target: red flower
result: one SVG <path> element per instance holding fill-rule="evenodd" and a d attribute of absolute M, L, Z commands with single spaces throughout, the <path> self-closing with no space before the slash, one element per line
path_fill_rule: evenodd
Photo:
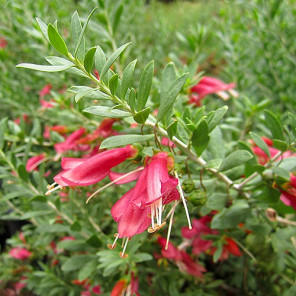
<path fill-rule="evenodd" d="M 259 164 L 264 165 L 270 161 L 270 159 L 268 155 L 251 140 L 252 148 L 253 153 L 258 157 L 258 160 Z M 273 142 L 271 139 L 263 137 L 261 137 L 263 141 L 267 144 L 270 154 L 271 158 L 272 158 L 277 155 L 280 151 L 272 146 L 273 146 Z M 287 151 L 283 153 L 277 160 L 279 160 L 283 158 L 294 157 L 296 156 L 296 154 L 291 152 L 292 151 Z"/>
<path fill-rule="evenodd" d="M 178 180 L 168 174 L 168 166 L 171 165 L 171 159 L 166 153 L 161 152 L 151 158 L 151 160 L 141 173 L 134 188 L 129 191 L 120 199 L 115 203 L 111 210 L 111 213 L 115 221 L 118 222 L 118 233 L 119 237 L 131 237 L 144 231 L 148 228 L 151 222 L 152 227 L 148 229 L 149 232 L 153 232 L 159 229 L 164 225 L 161 220 L 163 205 L 180 198 L 179 193 L 176 188 Z"/>
<path fill-rule="evenodd" d="M 85 150 L 86 147 L 79 147 L 77 143 L 77 142 L 86 131 L 86 129 L 84 128 L 80 128 L 67 137 L 65 141 L 60 143 L 55 144 L 54 147 L 57 153 L 61 153 L 65 152 L 69 150 Z M 87 150 L 89 147 L 90 146 L 87 146 Z"/>
<path fill-rule="evenodd" d="M 1 49 L 5 49 L 6 48 L 8 43 L 6 39 L 4 37 L 0 37 L 0 47 Z"/>
<path fill-rule="evenodd" d="M 40 104 L 43 108 L 44 109 L 49 109 L 55 107 L 54 103 L 53 105 L 54 101 L 54 100 L 47 101 L 41 98 L 40 100 Z"/>
<path fill-rule="evenodd" d="M 176 145 L 172 141 L 165 137 L 163 137 L 161 141 L 161 144 L 165 146 L 169 147 L 173 148 L 171 147 L 176 147 Z"/>
<path fill-rule="evenodd" d="M 52 131 L 54 131 L 60 134 L 66 134 L 68 132 L 68 128 L 66 126 L 62 125 L 55 125 L 48 128 Z"/>
<path fill-rule="evenodd" d="M 29 258 L 30 256 L 31 258 L 32 253 L 27 250 L 26 248 L 16 247 L 14 248 L 12 248 L 9 252 L 10 256 L 16 259 L 23 260 L 25 260 Z"/>
<path fill-rule="evenodd" d="M 94 156 L 89 158 L 62 158 L 62 165 L 63 171 L 53 178 L 56 183 L 62 186 L 86 186 L 94 184 L 100 181 L 105 178 L 109 174 L 111 169 L 124 161 L 128 158 L 134 157 L 137 151 L 134 147 L 129 145 L 123 148 L 116 148 L 111 150 L 105 151 Z"/>
<path fill-rule="evenodd" d="M 126 281 L 124 280 L 119 280 L 115 285 L 112 290 L 110 296 L 121 296 L 123 293 L 125 289 L 126 285 Z"/>
<path fill-rule="evenodd" d="M 29 158 L 26 165 L 26 170 L 29 172 L 31 172 L 38 169 L 36 168 L 43 162 L 44 162 L 45 157 L 45 153 L 41 153 L 43 154 L 39 155 Z"/>
<path fill-rule="evenodd" d="M 229 237 L 225 237 L 227 238 L 224 238 L 226 243 L 223 246 L 222 252 L 220 257 L 218 260 L 220 261 L 227 260 L 229 256 L 229 254 L 231 254 L 238 257 L 242 255 L 240 250 L 235 241 Z M 214 254 L 216 250 L 216 248 L 212 248 L 211 253 L 212 254 Z"/>
<path fill-rule="evenodd" d="M 104 119 L 96 130 L 92 133 L 78 140 L 77 139 L 77 144 L 88 144 L 100 138 L 106 138 L 112 135 L 117 135 L 118 133 L 112 129 L 113 124 L 118 120 L 116 119 L 110 119 L 106 118 L 108 119 Z"/>
<path fill-rule="evenodd" d="M 197 94 L 197 97 L 196 95 L 192 95 L 189 102 L 199 106 L 201 105 L 201 100 L 206 96 L 210 94 L 215 94 L 219 95 L 222 99 L 226 100 L 229 99 L 229 95 L 224 91 L 229 91 L 229 92 L 232 96 L 237 97 L 238 93 L 232 89 L 235 87 L 235 83 L 226 84 L 220 80 L 215 78 L 205 76 L 200 80 L 198 84 L 197 84 L 191 88 L 191 92 Z"/>
<path fill-rule="evenodd" d="M 166 239 L 162 237 L 158 237 L 158 243 L 160 244 L 162 248 L 161 253 L 164 257 L 170 260 L 175 261 L 176 264 L 182 272 L 186 272 L 187 273 L 197 277 L 201 277 L 203 272 L 206 272 L 206 269 L 200 265 L 196 263 L 190 255 L 184 251 L 180 250 L 174 246 L 171 242 L 169 242 L 167 251 L 165 248 L 166 244 Z"/>
<path fill-rule="evenodd" d="M 295 176 L 292 174 L 290 174 L 290 182 L 285 183 L 280 190 L 281 194 L 280 199 L 283 203 L 294 208 L 296 211 L 296 176 Z"/>
<path fill-rule="evenodd" d="M 52 86 L 51 84 L 48 84 L 46 85 L 40 90 L 39 95 L 42 99 L 45 95 L 50 94 L 50 93 Z"/>

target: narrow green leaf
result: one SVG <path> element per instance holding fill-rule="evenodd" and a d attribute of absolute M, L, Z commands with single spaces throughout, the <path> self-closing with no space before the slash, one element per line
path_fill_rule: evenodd
<path fill-rule="evenodd" d="M 170 109 L 173 106 L 174 102 L 182 88 L 188 76 L 188 73 L 186 73 L 174 80 L 171 84 L 169 88 L 169 90 L 166 94 L 165 98 L 161 101 L 159 109 L 157 116 L 157 121 L 159 122 L 165 115 Z"/>
<path fill-rule="evenodd" d="M 24 164 L 20 164 L 17 169 L 18 170 L 18 174 L 23 181 L 27 182 L 29 179 L 29 177 L 28 172 L 27 172 Z"/>
<path fill-rule="evenodd" d="M 114 95 L 118 86 L 118 74 L 114 74 L 116 75 L 113 75 L 109 81 L 109 88 L 112 94 Z"/>
<path fill-rule="evenodd" d="M 136 93 L 134 89 L 132 88 L 129 94 L 128 103 L 132 110 L 133 111 L 135 110 L 136 98 Z"/>
<path fill-rule="evenodd" d="M 91 12 L 88 17 L 80 33 L 75 49 L 74 53 L 74 57 L 77 58 L 78 54 L 78 51 L 81 43 L 83 39 L 84 34 L 87 27 L 89 21 L 91 17 L 97 8 L 96 6 Z"/>
<path fill-rule="evenodd" d="M 287 181 L 289 181 L 290 177 L 290 175 L 289 171 L 283 168 L 279 167 L 273 167 L 272 170 L 273 173 L 278 176 L 286 180 Z"/>
<path fill-rule="evenodd" d="M 66 56 L 68 56 L 68 50 L 66 45 L 63 39 L 60 35 L 55 27 L 51 24 L 49 24 L 48 27 L 48 34 L 49 40 L 52 45 L 57 51 Z"/>
<path fill-rule="evenodd" d="M 277 149 L 283 152 L 287 150 L 288 146 L 288 144 L 283 141 L 279 140 L 273 140 L 273 146 Z"/>
<path fill-rule="evenodd" d="M 122 4 L 117 8 L 117 9 L 114 16 L 113 27 L 113 32 L 116 32 L 118 25 L 120 21 L 121 15 L 122 17 L 123 10 L 124 8 Z"/>
<path fill-rule="evenodd" d="M 106 74 L 110 67 L 120 55 L 131 43 L 130 41 L 129 43 L 127 43 L 118 48 L 108 59 L 104 65 L 102 70 L 101 71 L 100 76 L 101 78 Z"/>
<path fill-rule="evenodd" d="M 93 48 L 89 49 L 84 58 L 84 67 L 87 72 L 90 73 L 92 70 L 93 65 L 94 57 L 96 51 L 96 47 L 91 47 Z"/>
<path fill-rule="evenodd" d="M 95 66 L 96 70 L 99 72 L 100 76 L 102 71 L 104 64 L 105 66 L 106 61 L 106 57 L 105 54 L 100 46 L 97 46 L 97 49 L 95 55 Z"/>
<path fill-rule="evenodd" d="M 291 128 L 294 135 L 295 138 L 296 136 L 296 116 L 293 114 L 292 113 L 288 113 L 290 125 L 291 125 Z"/>
<path fill-rule="evenodd" d="M 110 97 L 106 94 L 96 89 L 90 87 L 82 86 L 74 86 L 70 88 L 69 87 L 68 91 L 76 94 L 77 95 L 82 96 L 78 99 L 84 98 L 92 99 L 103 100 L 110 99 Z M 77 100 L 78 98 L 78 97 L 76 98 Z"/>
<path fill-rule="evenodd" d="M 75 66 L 72 62 L 66 59 L 60 57 L 54 56 L 50 56 L 45 58 L 47 62 L 54 66 L 60 66 L 71 67 Z"/>
<path fill-rule="evenodd" d="M 223 245 L 221 241 L 220 240 L 217 244 L 217 247 L 215 252 L 213 256 L 213 262 L 216 263 L 218 261 L 222 254 L 223 250 Z"/>
<path fill-rule="evenodd" d="M 260 136 L 252 132 L 250 132 L 250 135 L 253 140 L 258 147 L 267 155 L 269 156 L 267 157 L 271 157 L 270 154 L 269 148 L 268 146 Z"/>
<path fill-rule="evenodd" d="M 80 91 L 76 93 L 75 97 L 75 101 L 78 102 L 83 98 L 89 94 L 95 91 L 94 89 L 90 88 L 86 89 Z"/>
<path fill-rule="evenodd" d="M 131 87 L 133 80 L 132 80 L 135 67 L 137 60 L 133 60 L 135 61 L 130 62 L 124 70 L 123 73 L 122 77 L 121 90 L 121 96 L 122 100 L 124 98 L 129 87 Z"/>
<path fill-rule="evenodd" d="M 35 18 L 40 28 L 40 29 L 47 40 L 49 41 L 48 33 L 47 31 L 48 27 L 41 19 L 37 18 Z"/>
<path fill-rule="evenodd" d="M 232 205 L 228 208 L 224 208 L 222 211 L 215 215 L 211 222 L 211 228 L 216 229 L 228 229 L 232 228 L 237 227 L 238 223 L 239 223 L 245 219 L 250 213 L 250 208 L 246 200 L 238 200 L 234 201 Z"/>
<path fill-rule="evenodd" d="M 168 91 L 171 84 L 176 78 L 177 76 L 175 66 L 173 62 L 171 62 L 167 64 L 163 72 L 161 84 L 161 101 L 165 96 L 166 92 Z"/>
<path fill-rule="evenodd" d="M 78 280 L 81 281 L 82 281 L 90 277 L 93 272 L 95 271 L 98 264 L 95 259 L 94 261 L 90 261 L 83 266 L 79 271 L 78 276 Z"/>
<path fill-rule="evenodd" d="M 122 135 L 110 137 L 104 140 L 100 146 L 100 149 L 117 147 L 119 146 L 123 146 L 136 143 L 145 141 L 149 140 L 154 137 L 154 134 L 142 135 L 137 135 L 132 134 L 128 135 Z"/>
<path fill-rule="evenodd" d="M 197 155 L 200 156 L 205 149 L 206 149 L 209 142 L 210 138 L 208 134 L 209 130 L 207 123 L 205 120 L 202 120 L 199 124 L 195 131 L 194 131 L 191 139 L 192 143 L 192 145 Z"/>
<path fill-rule="evenodd" d="M 227 106 L 223 106 L 223 107 L 216 110 L 214 114 L 208 122 L 209 132 L 210 133 L 221 121 L 228 109 L 228 107 Z"/>
<path fill-rule="evenodd" d="M 83 110 L 83 112 L 84 112 L 100 116 L 104 117 L 113 118 L 123 118 L 131 116 L 131 114 L 130 113 L 115 109 L 110 108 L 112 107 L 100 106 L 92 106 Z"/>
<path fill-rule="evenodd" d="M 154 61 L 151 61 L 145 68 L 140 78 L 138 94 L 137 99 L 137 110 L 139 110 L 141 111 L 145 106 L 147 102 L 149 94 L 151 89 L 153 76 L 154 72 Z"/>
<path fill-rule="evenodd" d="M 39 65 L 27 63 L 22 63 L 15 66 L 19 68 L 24 68 L 38 71 L 49 72 L 58 72 L 63 71 L 72 67 L 72 65 L 63 65 L 59 66 L 45 65 Z"/>
<path fill-rule="evenodd" d="M 135 121 L 140 124 L 144 124 L 148 118 L 151 111 L 149 107 L 145 109 L 144 109 L 139 112 L 136 113 L 133 118 L 134 118 Z"/>
<path fill-rule="evenodd" d="M 265 110 L 264 113 L 265 117 L 265 121 L 267 128 L 271 131 L 273 138 L 273 139 L 284 140 L 285 140 L 282 126 L 280 122 L 275 116 L 274 114 L 267 110 Z"/>
<path fill-rule="evenodd" d="M 82 27 L 80 19 L 77 11 L 75 11 L 72 16 L 71 21 L 71 30 L 72 36 L 75 46 L 76 47 L 79 41 L 80 35 L 82 31 Z M 79 46 L 78 47 L 77 52 L 77 56 L 78 60 L 83 61 L 85 53 L 85 41 L 84 37 L 83 37 Z"/>
<path fill-rule="evenodd" d="M 242 164 L 253 158 L 253 155 L 249 152 L 245 150 L 237 150 L 230 154 L 227 158 L 223 160 L 219 168 L 219 171 L 225 171 Z"/>
<path fill-rule="evenodd" d="M 175 121 L 173 123 L 168 126 L 167 131 L 169 138 L 172 139 L 177 133 L 177 127 L 178 123 L 179 122 Z"/>
<path fill-rule="evenodd" d="M 91 261 L 93 262 L 95 258 L 96 257 L 92 255 L 80 254 L 79 255 L 75 255 L 71 257 L 64 262 L 61 267 L 62 271 L 67 272 L 76 270 L 80 269 L 86 264 Z"/>

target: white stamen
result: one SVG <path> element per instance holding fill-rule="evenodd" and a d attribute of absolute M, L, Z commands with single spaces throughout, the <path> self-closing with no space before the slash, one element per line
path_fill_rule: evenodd
<path fill-rule="evenodd" d="M 159 223 L 157 224 L 161 225 L 162 223 L 161 224 L 162 214 L 162 199 L 160 199 L 158 207 L 159 215 Z"/>
<path fill-rule="evenodd" d="M 177 201 L 175 201 L 175 203 L 172 209 L 173 210 L 171 214 L 170 219 L 168 230 L 166 243 L 165 250 L 168 250 L 168 246 L 171 232 L 173 219 L 174 214 L 177 203 Z"/>
<path fill-rule="evenodd" d="M 151 223 L 153 230 L 155 228 L 154 219 L 154 204 L 151 204 Z"/>
<path fill-rule="evenodd" d="M 60 185 L 59 185 L 57 186 L 53 188 L 52 188 L 45 193 L 45 195 L 50 195 L 52 191 L 53 192 L 56 190 L 61 189 L 64 187 Z"/>
<path fill-rule="evenodd" d="M 126 240 L 123 250 L 121 254 L 121 257 L 124 258 L 124 254 L 126 250 L 129 239 L 130 238 L 126 238 Z"/>
<path fill-rule="evenodd" d="M 139 168 L 124 175 L 123 175 L 107 184 L 100 188 L 95 192 L 86 200 L 86 204 L 91 200 L 93 196 L 94 196 L 103 190 L 112 185 L 118 181 L 136 172 L 140 171 L 144 169 L 145 168 L 141 167 Z"/>
<path fill-rule="evenodd" d="M 178 179 L 178 183 L 177 187 L 181 197 L 185 210 L 186 216 L 188 221 L 188 225 L 189 229 L 192 229 L 191 223 L 188 210 L 185 199 L 182 188 L 181 187 L 180 180 L 176 171 L 174 173 L 176 178 Z"/>
<path fill-rule="evenodd" d="M 47 185 L 47 189 L 49 190 L 53 188 L 54 188 L 54 186 L 58 183 L 55 182 L 49 185 Z"/>
<path fill-rule="evenodd" d="M 217 92 L 217 95 L 221 97 L 225 102 L 227 100 L 231 97 L 224 91 L 221 91 Z"/>
<path fill-rule="evenodd" d="M 117 241 L 119 237 L 119 236 L 118 232 L 117 234 L 114 241 L 112 245 L 112 248 L 114 248 Z"/>

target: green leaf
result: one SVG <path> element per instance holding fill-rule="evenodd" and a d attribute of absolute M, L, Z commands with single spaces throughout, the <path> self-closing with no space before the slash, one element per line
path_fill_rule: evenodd
<path fill-rule="evenodd" d="M 89 49 L 84 58 L 84 67 L 87 72 L 90 73 L 92 70 L 93 65 L 94 57 L 96 51 L 96 47 L 91 47 L 93 48 Z"/>
<path fill-rule="evenodd" d="M 210 138 L 208 134 L 209 130 L 207 122 L 204 120 L 202 120 L 199 124 L 195 131 L 194 131 L 191 139 L 192 143 L 192 145 L 197 155 L 200 156 L 205 149 L 206 149 L 209 142 Z"/>
<path fill-rule="evenodd" d="M 100 75 L 101 75 L 102 70 L 104 65 L 106 62 L 106 58 L 105 54 L 99 45 L 98 47 L 97 45 L 97 49 L 95 55 L 95 66 Z"/>
<path fill-rule="evenodd" d="M 252 132 L 250 132 L 250 135 L 253 140 L 258 147 L 267 155 L 271 158 L 269 148 L 268 146 L 260 136 Z"/>
<path fill-rule="evenodd" d="M 213 210 L 219 210 L 217 211 L 224 209 L 227 203 L 228 197 L 227 199 L 227 194 L 223 193 L 212 193 L 208 198 L 206 204 L 207 207 Z"/>
<path fill-rule="evenodd" d="M 249 152 L 245 150 L 237 150 L 230 154 L 227 158 L 223 160 L 219 168 L 219 171 L 225 171 L 242 164 L 253 158 L 253 155 Z"/>
<path fill-rule="evenodd" d="M 69 68 L 70 67 L 76 66 L 72 63 L 72 62 L 66 59 L 60 57 L 54 56 L 50 56 L 45 58 L 47 62 L 54 66 L 64 66 Z"/>
<path fill-rule="evenodd" d="M 117 9 L 114 16 L 113 27 L 113 32 L 116 32 L 120 19 L 122 15 L 123 11 L 124 8 L 122 4 L 117 8 Z"/>
<path fill-rule="evenodd" d="M 110 108 L 112 107 L 100 106 L 92 106 L 83 110 L 83 112 L 84 112 L 100 116 L 104 117 L 113 118 L 123 118 L 131 116 L 131 114 L 130 113 L 115 109 Z"/>
<path fill-rule="evenodd" d="M 84 266 L 89 262 L 92 262 L 96 260 L 95 256 L 83 254 L 79 255 L 75 255 L 71 257 L 64 262 L 61 267 L 62 271 L 67 272 L 81 269 Z"/>
<path fill-rule="evenodd" d="M 110 67 L 120 55 L 131 43 L 130 41 L 129 43 L 127 43 L 118 48 L 108 59 L 104 65 L 102 69 L 100 74 L 100 78 L 101 78 L 106 74 Z"/>
<path fill-rule="evenodd" d="M 68 91 L 76 94 L 77 96 L 79 93 L 80 98 L 78 99 L 85 98 L 91 99 L 106 100 L 111 98 L 106 94 L 96 89 L 90 87 L 82 86 L 74 86 L 70 88 L 69 87 Z"/>
<path fill-rule="evenodd" d="M 91 93 L 97 90 L 89 87 L 85 87 L 85 88 L 77 92 L 75 96 L 75 101 L 77 102 L 81 101 L 79 100 L 85 97 Z"/>
<path fill-rule="evenodd" d="M 295 137 L 296 137 L 296 116 L 293 114 L 292 113 L 288 113 L 289 118 L 289 122 L 291 126 L 292 131 Z"/>
<path fill-rule="evenodd" d="M 148 64 L 147 64 L 140 78 L 138 93 L 137 100 L 137 110 L 141 111 L 145 106 L 147 102 L 149 95 L 151 89 L 153 76 L 154 72 L 154 61 L 152 61 Z"/>
<path fill-rule="evenodd" d="M 47 31 L 48 27 L 41 19 L 37 18 L 35 18 L 40 28 L 40 29 L 45 37 L 47 37 L 45 38 L 49 41 L 48 33 Z"/>
<path fill-rule="evenodd" d="M 176 71 L 175 66 L 173 62 L 171 62 L 167 64 L 163 72 L 161 84 L 161 101 L 165 96 L 165 95 L 169 89 L 169 88 L 171 84 L 176 78 Z"/>
<path fill-rule="evenodd" d="M 17 169 L 18 170 L 18 174 L 23 181 L 27 182 L 29 179 L 29 177 L 28 172 L 27 172 L 24 164 L 20 164 Z"/>
<path fill-rule="evenodd" d="M 96 270 L 97 265 L 97 261 L 95 259 L 94 261 L 90 261 L 82 267 L 78 274 L 78 280 L 81 281 L 90 277 L 92 273 Z"/>
<path fill-rule="evenodd" d="M 177 133 L 177 127 L 178 123 L 179 122 L 175 121 L 169 125 L 167 129 L 167 132 L 170 139 L 172 139 Z"/>
<path fill-rule="evenodd" d="M 132 110 L 133 111 L 135 110 L 136 98 L 136 93 L 134 89 L 132 88 L 130 91 L 128 101 L 128 103 Z"/>
<path fill-rule="evenodd" d="M 133 75 L 136 63 L 137 63 L 137 60 L 135 60 L 133 61 L 127 65 L 123 72 L 121 86 L 121 98 L 123 99 L 125 96 L 128 89 L 128 88 L 132 86 L 133 79 Z"/>
<path fill-rule="evenodd" d="M 102 244 L 101 240 L 94 234 L 86 241 L 87 243 L 87 244 L 95 248 L 97 248 L 101 246 Z"/>
<path fill-rule="evenodd" d="M 75 11 L 72 16 L 71 21 L 71 30 L 72 36 L 75 46 L 76 47 L 79 41 L 79 38 L 82 31 L 82 27 L 80 19 L 77 11 Z M 78 47 L 77 52 L 77 56 L 78 60 L 83 61 L 85 53 L 85 40 L 83 37 L 80 44 Z"/>
<path fill-rule="evenodd" d="M 137 263 L 139 263 L 145 261 L 149 261 L 153 259 L 153 256 L 151 254 L 147 253 L 138 253 L 134 255 L 133 256 L 133 261 Z"/>
<path fill-rule="evenodd" d="M 79 221 L 75 221 L 71 226 L 70 229 L 73 231 L 77 231 L 77 232 L 81 231 L 81 223 L 80 225 Z"/>
<path fill-rule="evenodd" d="M 50 66 L 52 65 L 41 65 L 26 63 L 22 63 L 15 66 L 19 68 L 24 68 L 38 71 L 47 72 L 58 72 L 63 71 L 72 67 L 72 65 Z"/>
<path fill-rule="evenodd" d="M 157 122 L 158 122 L 163 118 L 173 105 L 175 100 L 177 97 L 177 96 L 181 90 L 188 76 L 188 73 L 186 73 L 184 74 L 172 82 L 169 88 L 169 90 L 166 94 L 165 98 L 161 101 L 159 109 L 157 116 Z"/>
<path fill-rule="evenodd" d="M 217 109 L 209 121 L 208 120 L 209 133 L 211 133 L 211 132 L 221 121 L 228 109 L 228 107 L 227 106 L 223 106 L 222 108 Z"/>
<path fill-rule="evenodd" d="M 227 229 L 237 227 L 238 223 L 242 222 L 250 213 L 250 208 L 246 200 L 237 200 L 233 202 L 233 203 L 229 208 L 225 208 L 220 212 L 213 217 L 211 224 L 211 228 L 214 229 Z"/>
<path fill-rule="evenodd" d="M 114 74 L 116 75 L 113 75 L 109 81 L 109 88 L 112 94 L 114 95 L 118 86 L 118 74 Z"/>
<path fill-rule="evenodd" d="M 274 114 L 267 110 L 265 110 L 264 113 L 265 117 L 265 121 L 267 128 L 271 131 L 273 138 L 273 139 L 284 140 L 285 140 L 282 127 L 279 120 L 276 118 Z"/>
<path fill-rule="evenodd" d="M 216 263 L 218 261 L 222 254 L 223 249 L 223 245 L 221 241 L 220 240 L 217 244 L 217 247 L 215 252 L 213 256 L 213 262 Z"/>
<path fill-rule="evenodd" d="M 136 113 L 133 117 L 136 122 L 140 124 L 144 124 L 145 122 L 148 118 L 151 111 L 149 107 L 145 109 L 144 109 L 141 111 Z"/>
<path fill-rule="evenodd" d="M 74 53 L 74 57 L 77 58 L 78 54 L 78 51 L 80 47 L 81 42 L 82 42 L 85 31 L 87 27 L 89 21 L 91 17 L 97 8 L 96 6 L 91 12 L 88 17 L 80 33 L 75 49 Z"/>
<path fill-rule="evenodd" d="M 278 176 L 282 178 L 287 180 L 287 182 L 290 178 L 290 174 L 289 171 L 286 170 L 286 169 L 279 167 L 273 167 L 272 170 L 273 173 Z"/>
<path fill-rule="evenodd" d="M 279 140 L 273 140 L 273 146 L 277 149 L 283 152 L 287 150 L 288 146 L 288 144 L 283 141 Z"/>
<path fill-rule="evenodd" d="M 154 134 L 142 135 L 137 135 L 131 134 L 129 135 L 125 135 L 113 136 L 108 138 L 104 140 L 100 146 L 100 149 L 117 147 L 119 146 L 123 146 L 136 143 L 145 141 L 149 140 L 154 137 Z"/>
<path fill-rule="evenodd" d="M 52 45 L 57 51 L 66 56 L 68 56 L 68 50 L 66 45 L 63 39 L 60 35 L 55 27 L 51 24 L 49 24 L 48 27 L 48 34 L 49 40 Z"/>

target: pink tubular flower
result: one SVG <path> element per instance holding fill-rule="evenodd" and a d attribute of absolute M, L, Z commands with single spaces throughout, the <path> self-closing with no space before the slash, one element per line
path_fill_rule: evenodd
<path fill-rule="evenodd" d="M 296 211 L 296 176 L 292 174 L 290 174 L 290 182 L 285 183 L 280 190 L 281 194 L 280 199 L 283 203 L 294 208 Z"/>
<path fill-rule="evenodd" d="M 161 141 L 161 145 L 166 146 L 172 148 L 172 147 L 176 147 L 176 145 L 172 141 L 165 137 L 163 137 Z"/>
<path fill-rule="evenodd" d="M 25 260 L 29 258 L 30 256 L 31 258 L 32 253 L 27 250 L 26 248 L 16 247 L 14 248 L 13 248 L 9 251 L 9 255 L 14 258 L 20 260 Z"/>
<path fill-rule="evenodd" d="M 54 100 L 47 101 L 41 98 L 40 101 L 40 105 L 41 105 L 43 109 L 49 109 L 55 107 L 54 103 L 53 105 L 54 101 Z"/>
<path fill-rule="evenodd" d="M 50 94 L 51 88 L 52 90 L 52 85 L 50 84 L 45 85 L 40 91 L 39 94 L 40 98 L 43 98 L 45 95 Z"/>
<path fill-rule="evenodd" d="M 216 94 L 222 98 L 224 100 L 229 100 L 229 95 L 225 92 L 227 91 L 234 97 L 238 97 L 238 93 L 232 88 L 236 87 L 234 83 L 226 84 L 220 80 L 212 77 L 205 76 L 200 80 L 198 84 L 197 84 L 191 88 L 191 92 L 196 94 L 197 95 L 192 95 L 189 102 L 199 106 L 201 105 L 201 100 L 206 96 L 210 94 Z"/>
<path fill-rule="evenodd" d="M 259 164 L 264 165 L 270 161 L 270 157 L 260 148 L 251 140 L 252 148 L 253 153 L 258 157 L 258 160 Z M 280 151 L 272 146 L 273 146 L 273 141 L 270 139 L 265 137 L 261 137 L 263 141 L 267 144 L 271 158 L 272 158 L 277 155 Z M 276 160 L 282 160 L 280 159 L 291 157 L 295 157 L 296 155 L 296 154 L 291 152 L 292 151 L 286 151 Z"/>
<path fill-rule="evenodd" d="M 126 284 L 126 280 L 119 280 L 115 285 L 112 290 L 110 296 L 119 296 L 123 295 L 124 289 L 125 291 Z"/>
<path fill-rule="evenodd" d="M 164 257 L 170 260 L 174 261 L 181 271 L 192 275 L 198 277 L 202 277 L 202 273 L 207 271 L 206 270 L 203 266 L 202 266 L 196 263 L 190 255 L 184 251 L 180 250 L 174 246 L 170 241 L 168 247 L 167 251 L 165 248 L 166 244 L 166 239 L 160 236 L 157 240 L 161 247 L 162 248 L 161 253 Z"/>
<path fill-rule="evenodd" d="M 118 222 L 118 237 L 131 237 L 144 231 L 149 227 L 148 232 L 152 233 L 158 230 L 165 224 L 161 222 L 163 207 L 162 206 L 180 198 L 179 192 L 176 188 L 178 180 L 168 174 L 168 167 L 171 163 L 172 159 L 166 153 L 162 152 L 153 156 L 148 164 L 141 173 L 134 188 L 129 191 L 120 199 L 115 203 L 111 210 L 111 213 L 115 221 Z M 152 226 L 149 228 L 150 222 Z"/>
<path fill-rule="evenodd" d="M 61 153 L 65 152 L 69 150 L 81 150 L 78 145 L 77 142 L 82 136 L 86 131 L 86 129 L 84 128 L 80 128 L 67 137 L 65 141 L 60 143 L 55 144 L 54 147 L 57 153 Z M 83 147 L 82 148 L 83 150 Z"/>
<path fill-rule="evenodd" d="M 41 153 L 43 154 L 39 155 L 29 158 L 26 165 L 26 170 L 29 172 L 31 172 L 38 169 L 36 168 L 44 161 L 45 157 L 45 153 Z"/>
<path fill-rule="evenodd" d="M 7 40 L 3 37 L 0 37 L 0 49 L 5 49 L 6 48 L 8 44 Z"/>
<path fill-rule="evenodd" d="M 100 138 L 106 138 L 112 135 L 117 135 L 118 133 L 112 129 L 113 124 L 118 120 L 116 119 L 111 119 L 107 118 L 103 120 L 99 126 L 93 133 L 89 134 L 82 138 L 78 140 L 77 139 L 77 144 L 88 144 Z"/>
<path fill-rule="evenodd" d="M 54 177 L 54 181 L 59 184 L 59 188 L 62 186 L 86 186 L 94 184 L 100 181 L 106 177 L 110 172 L 111 168 L 115 167 L 127 159 L 135 156 L 137 152 L 137 149 L 130 145 L 123 148 L 117 148 L 102 152 L 92 157 L 88 158 L 63 158 L 61 163 L 63 171 Z M 58 188 L 51 187 L 50 185 L 50 189 L 47 193 L 47 196 L 51 192 Z"/>

